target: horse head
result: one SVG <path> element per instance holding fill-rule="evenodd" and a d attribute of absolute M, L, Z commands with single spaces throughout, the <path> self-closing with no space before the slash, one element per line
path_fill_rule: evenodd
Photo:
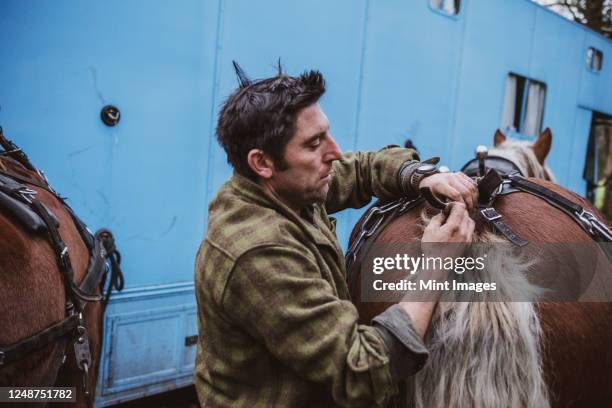
<path fill-rule="evenodd" d="M 522 174 L 527 177 L 531 177 L 540 178 L 549 181 L 555 181 L 554 175 L 545 163 L 545 160 L 550 151 L 552 143 L 552 131 L 547 127 L 538 137 L 534 142 L 518 140 L 508 138 L 498 129 L 493 137 L 494 146 L 489 152 L 489 156 L 494 156 L 501 157 L 510 161 L 515 164 Z"/>

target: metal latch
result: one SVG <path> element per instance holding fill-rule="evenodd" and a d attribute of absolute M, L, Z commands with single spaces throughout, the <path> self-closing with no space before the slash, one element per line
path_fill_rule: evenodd
<path fill-rule="evenodd" d="M 193 335 L 185 337 L 185 346 L 188 347 L 197 344 L 198 339 L 198 335 Z"/>

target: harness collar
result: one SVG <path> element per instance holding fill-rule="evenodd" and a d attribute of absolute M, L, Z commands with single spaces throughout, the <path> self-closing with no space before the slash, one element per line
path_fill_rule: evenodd
<path fill-rule="evenodd" d="M 484 160 L 486 168 L 492 168 L 502 175 L 508 175 L 517 172 L 524 177 L 529 176 L 522 173 L 519 167 L 512 161 L 501 156 L 489 155 Z M 479 158 L 474 158 L 467 162 L 460 170 L 470 177 L 484 176 L 479 173 Z"/>

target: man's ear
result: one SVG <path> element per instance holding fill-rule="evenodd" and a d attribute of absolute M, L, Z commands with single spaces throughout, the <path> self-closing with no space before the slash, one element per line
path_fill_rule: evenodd
<path fill-rule="evenodd" d="M 258 149 L 251 149 L 247 156 L 247 162 L 252 171 L 259 177 L 264 179 L 268 179 L 272 177 L 274 170 L 274 166 L 273 162 L 269 156 L 265 154 L 262 150 Z"/>

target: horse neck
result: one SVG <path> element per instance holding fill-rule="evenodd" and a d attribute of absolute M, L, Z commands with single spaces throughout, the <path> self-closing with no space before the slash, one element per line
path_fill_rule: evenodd
<path fill-rule="evenodd" d="M 0 171 L 3 171 L 32 179 L 46 184 L 46 181 L 38 173 L 27 168 L 22 164 L 16 160 L 10 157 L 6 156 L 0 156 Z"/>
<path fill-rule="evenodd" d="M 527 176 L 552 181 L 556 181 L 551 171 L 544 163 L 544 165 L 539 162 L 530 144 L 522 143 L 514 141 L 508 141 L 501 144 L 499 147 L 493 148 L 489 151 L 489 155 L 502 157 L 511 161 L 518 167 L 521 173 Z"/>

